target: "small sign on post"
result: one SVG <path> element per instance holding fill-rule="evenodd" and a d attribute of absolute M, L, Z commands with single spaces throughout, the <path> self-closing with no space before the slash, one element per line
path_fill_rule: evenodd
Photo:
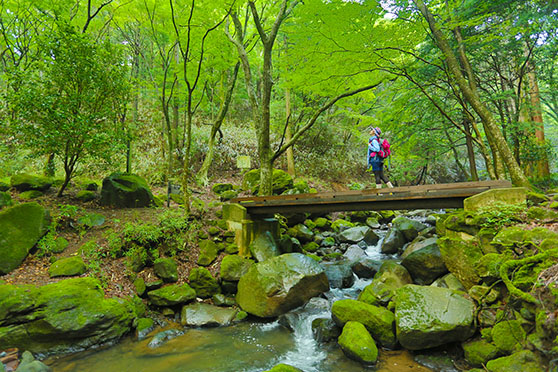
<path fill-rule="evenodd" d="M 241 155 L 237 157 L 237 168 L 241 169 L 242 174 L 251 168 L 251 160 L 250 156 L 245 155 Z"/>

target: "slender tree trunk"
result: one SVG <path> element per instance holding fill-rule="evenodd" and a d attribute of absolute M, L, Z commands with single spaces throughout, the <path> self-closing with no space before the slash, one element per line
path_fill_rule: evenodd
<path fill-rule="evenodd" d="M 291 106 L 290 89 L 287 88 L 285 94 L 286 112 L 287 128 L 286 126 L 285 138 L 287 142 L 291 141 L 292 137 L 292 123 L 290 119 L 291 115 Z M 286 152 L 288 173 L 293 177 L 296 177 L 293 146 L 290 146 Z"/>
<path fill-rule="evenodd" d="M 44 176 L 49 177 L 54 177 L 55 173 L 55 162 L 54 164 L 55 155 L 54 153 L 50 153 L 47 158 L 47 160 L 45 164 L 44 172 Z"/>
<path fill-rule="evenodd" d="M 528 80 L 528 95 L 530 106 L 531 120 L 535 126 L 535 136 L 537 145 L 542 147 L 546 145 L 544 127 L 540 97 L 540 93 L 535 68 L 532 61 L 528 61 L 527 66 L 528 70 L 527 74 Z M 546 151 L 541 151 L 541 158 L 536 161 L 534 165 L 535 172 L 534 176 L 538 179 L 544 179 L 550 177 L 550 171 L 548 157 Z M 525 52 L 528 56 L 528 51 Z"/>
<path fill-rule="evenodd" d="M 444 55 L 449 68 L 464 96 L 472 107 L 482 120 L 486 132 L 490 134 L 494 142 L 495 147 L 501 155 L 510 174 L 513 183 L 517 186 L 523 186 L 530 187 L 530 184 L 524 173 L 513 157 L 513 156 L 499 127 L 492 114 L 482 102 L 477 91 L 472 89 L 463 75 L 458 61 L 447 40 L 436 24 L 435 20 L 433 16 L 422 0 L 413 0 L 428 23 L 431 31 L 436 41 L 438 46 Z"/>
<path fill-rule="evenodd" d="M 470 124 L 465 115 L 463 121 L 463 125 L 466 135 L 466 145 L 469 164 L 470 174 L 470 179 L 473 181 L 478 181 L 479 179 L 476 164 L 475 155 Z"/>
<path fill-rule="evenodd" d="M 238 74 L 240 63 L 237 63 L 234 69 L 232 78 L 231 79 L 229 87 L 220 105 L 220 109 L 214 122 L 213 123 L 208 144 L 208 151 L 200 169 L 198 173 L 198 182 L 203 185 L 208 185 L 208 172 L 213 160 L 215 144 L 215 138 L 224 120 L 229 108 Z"/>

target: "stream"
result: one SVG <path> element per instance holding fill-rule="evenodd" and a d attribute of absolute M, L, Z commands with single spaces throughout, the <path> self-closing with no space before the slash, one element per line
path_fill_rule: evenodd
<path fill-rule="evenodd" d="M 265 323 L 259 322 L 242 322 L 228 327 L 208 328 L 186 328 L 184 334 L 168 341 L 157 348 L 150 348 L 148 344 L 151 338 L 139 342 L 130 336 L 114 346 L 77 353 L 44 361 L 56 372 L 110 372 L 114 371 L 155 372 L 183 371 L 194 372 L 259 372 L 267 370 L 280 363 L 292 365 L 306 372 L 351 372 L 364 371 L 403 372 L 407 371 L 420 372 L 433 371 L 414 362 L 411 354 L 404 350 L 390 351 L 380 350 L 378 363 L 373 366 L 364 366 L 347 358 L 335 342 L 320 344 L 313 339 L 311 323 L 315 318 L 329 318 L 332 303 L 343 298 L 356 298 L 362 289 L 370 283 L 371 279 L 356 279 L 352 288 L 333 289 L 324 294 L 323 298 L 314 298 L 305 306 L 289 312 L 283 319 Z M 377 231 L 382 237 L 377 244 L 366 249 L 366 254 L 373 259 L 381 260 L 394 257 L 381 254 L 380 249 L 386 231 Z"/>

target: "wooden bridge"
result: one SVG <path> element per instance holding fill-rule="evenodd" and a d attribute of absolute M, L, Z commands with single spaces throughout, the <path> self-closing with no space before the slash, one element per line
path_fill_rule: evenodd
<path fill-rule="evenodd" d="M 230 200 L 234 203 L 238 203 L 246 209 L 248 214 L 252 216 L 264 216 L 279 213 L 284 214 L 306 212 L 317 213 L 324 212 L 370 210 L 392 210 L 462 208 L 464 199 L 488 190 L 498 188 L 509 188 L 513 185 L 508 181 L 493 181 L 471 182 L 445 184 L 439 184 L 363 190 L 355 191 L 287 195 L 277 196 L 243 197 Z"/>

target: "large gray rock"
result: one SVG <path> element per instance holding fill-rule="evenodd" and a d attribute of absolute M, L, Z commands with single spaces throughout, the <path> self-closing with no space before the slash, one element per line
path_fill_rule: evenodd
<path fill-rule="evenodd" d="M 240 307 L 248 313 L 261 317 L 273 317 L 278 316 L 306 303 L 309 299 L 329 290 L 328 279 L 322 267 L 314 259 L 299 253 L 290 253 L 281 255 L 253 265 L 245 275 L 239 281 L 236 299 Z"/>
<path fill-rule="evenodd" d="M 383 262 L 367 257 L 363 257 L 358 260 L 353 262 L 352 267 L 353 272 L 360 278 L 367 278 L 365 279 L 373 278 L 380 268 Z"/>
<path fill-rule="evenodd" d="M 381 249 L 382 253 L 387 254 L 393 254 L 397 253 L 401 251 L 406 242 L 406 238 L 400 230 L 392 226 L 388 231 L 384 240 Z"/>
<path fill-rule="evenodd" d="M 196 304 L 187 305 L 182 308 L 181 315 L 181 323 L 184 325 L 196 327 L 205 326 L 226 326 L 231 324 L 234 320 L 238 312 L 238 310 L 230 308 L 224 308 L 203 303 L 194 303 Z"/>
<path fill-rule="evenodd" d="M 119 208 L 133 208 L 148 207 L 154 203 L 153 195 L 146 181 L 138 175 L 123 173 L 114 173 L 103 180 L 100 203 L 103 205 L 108 205 Z"/>
<path fill-rule="evenodd" d="M 280 254 L 279 248 L 272 235 L 269 231 L 264 232 L 266 233 L 258 234 L 256 237 L 250 244 L 249 249 L 252 256 L 257 262 L 261 262 L 273 257 L 279 256 Z"/>
<path fill-rule="evenodd" d="M 407 285 L 397 290 L 395 298 L 395 315 L 397 334 L 397 339 L 404 348 L 411 350 L 417 350 L 431 348 L 452 342 L 463 341 L 472 336 L 475 331 L 473 324 L 475 308 L 473 302 L 451 290 L 443 288 L 412 285 Z"/>
<path fill-rule="evenodd" d="M 431 284 L 436 279 L 448 272 L 447 268 L 441 256 L 440 250 L 436 243 L 434 237 L 434 243 L 426 245 L 424 247 L 414 250 L 403 258 L 401 263 L 410 273 L 416 284 L 427 285 Z"/>
<path fill-rule="evenodd" d="M 370 227 L 366 226 L 357 226 L 345 230 L 339 233 L 338 236 L 339 241 L 343 243 L 357 243 L 363 241 L 368 245 L 372 245 L 376 244 L 379 240 L 378 236 Z"/>
<path fill-rule="evenodd" d="M 36 203 L 26 203 L 17 205 L 0 211 L 0 275 L 7 274 L 19 266 L 26 257 L 31 249 L 47 231 L 50 224 L 50 217 L 48 211 Z"/>
<path fill-rule="evenodd" d="M 40 287 L 24 286 L 0 285 L 0 344 L 4 348 L 15 347 L 37 353 L 51 353 L 90 347 L 117 340 L 131 330 L 134 317 L 133 307 L 127 301 L 105 298 L 99 282 L 91 278 L 73 278 Z"/>
<path fill-rule="evenodd" d="M 362 259 L 366 257 L 367 257 L 364 249 L 355 244 L 354 244 L 350 246 L 349 246 L 343 255 L 346 259 L 350 261 L 354 261 Z"/>
<path fill-rule="evenodd" d="M 330 287 L 333 288 L 348 288 L 353 285 L 355 280 L 354 275 L 349 262 L 345 261 L 343 261 L 330 264 L 323 264 L 326 274 L 328 278 Z"/>
<path fill-rule="evenodd" d="M 426 225 L 416 220 L 411 219 L 406 217 L 401 216 L 395 218 L 392 222 L 392 226 L 402 232 L 408 242 L 413 240 L 417 237 L 419 232 L 427 228 Z"/>

